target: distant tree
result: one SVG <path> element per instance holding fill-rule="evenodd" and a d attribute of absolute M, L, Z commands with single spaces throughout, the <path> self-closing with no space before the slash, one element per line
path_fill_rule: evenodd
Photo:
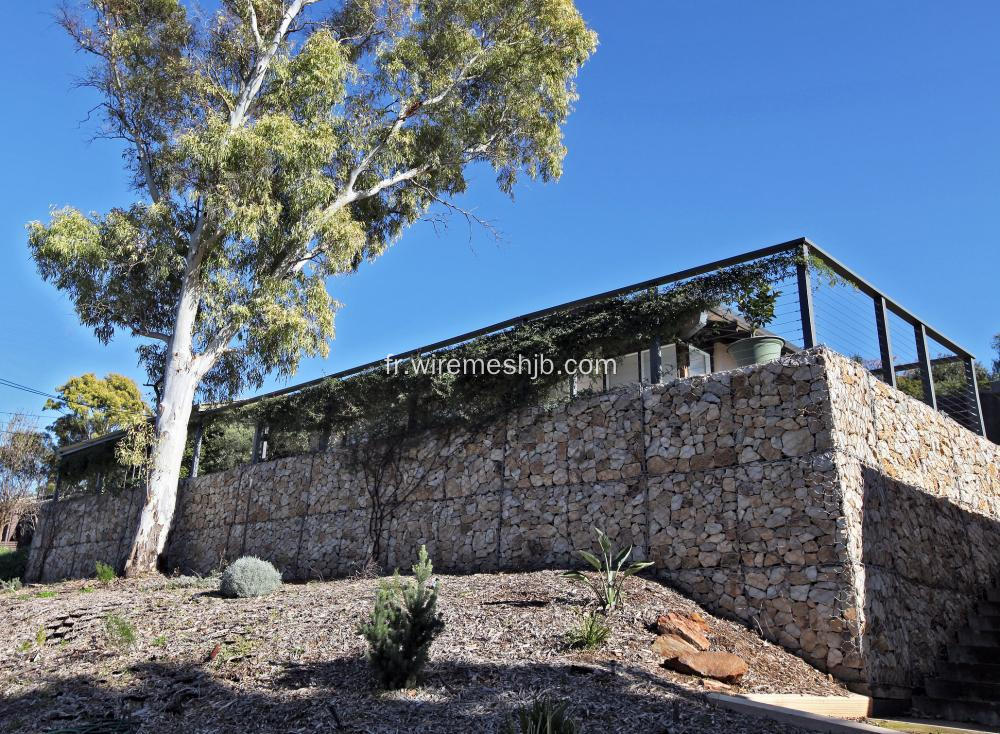
<path fill-rule="evenodd" d="M 32 520 L 36 511 L 38 498 L 45 488 L 52 469 L 53 448 L 50 437 L 24 414 L 16 413 L 8 420 L 0 424 L 0 541 L 12 540 L 19 521 Z"/>
<path fill-rule="evenodd" d="M 164 547 L 173 516 L 188 422 L 196 389 L 219 399 L 260 383 L 269 371 L 292 375 L 302 355 L 326 355 L 333 332 L 333 306 L 324 280 L 377 256 L 434 202 L 461 211 L 451 198 L 467 189 L 466 168 L 476 162 L 494 168 L 499 188 L 509 194 L 521 174 L 548 180 L 559 177 L 565 152 L 561 130 L 576 96 L 573 79 L 597 42 L 570 0 L 219 0 L 214 11 L 188 10 L 180 0 L 91 0 L 81 13 L 66 12 L 60 21 L 79 48 L 96 61 L 83 82 L 98 91 L 107 125 L 102 134 L 126 141 L 126 161 L 142 200 L 100 216 L 69 208 L 54 210 L 50 224 L 30 223 L 29 244 L 42 276 L 70 295 L 81 321 L 106 342 L 119 330 L 154 342 L 139 349 L 155 383 L 162 380 L 148 493 L 125 569 L 128 575 L 152 569 Z"/>
<path fill-rule="evenodd" d="M 992 371 L 989 376 L 990 380 L 1000 380 L 1000 333 L 998 333 L 993 336 L 991 345 L 994 351 L 995 356 L 992 362 Z"/>
<path fill-rule="evenodd" d="M 936 397 L 958 397 L 968 395 L 969 385 L 966 374 L 964 361 L 951 361 L 947 362 L 932 363 L 931 372 L 933 379 Z M 918 399 L 923 399 L 923 384 L 918 370 L 909 370 L 897 376 L 897 387 L 904 392 Z M 974 367 L 978 384 L 982 385 L 990 380 L 989 372 L 982 363 L 976 362 Z"/>
<path fill-rule="evenodd" d="M 136 383 L 131 378 L 110 372 L 105 378 L 99 378 L 93 373 L 87 373 L 71 379 L 57 389 L 59 399 L 49 399 L 45 405 L 46 409 L 59 410 L 65 413 L 50 426 L 60 446 L 97 437 L 119 429 L 125 428 L 149 417 L 151 413 Z"/>

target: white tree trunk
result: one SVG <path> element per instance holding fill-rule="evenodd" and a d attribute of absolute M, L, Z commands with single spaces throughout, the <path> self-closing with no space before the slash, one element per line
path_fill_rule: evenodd
<path fill-rule="evenodd" d="M 146 496 L 124 570 L 126 576 L 134 576 L 156 570 L 159 560 L 164 552 L 176 505 L 179 478 L 195 390 L 205 370 L 200 358 L 192 354 L 192 337 L 198 301 L 195 288 L 185 288 L 182 292 L 173 335 L 170 342 L 164 372 L 163 392 L 156 418 L 151 464 Z"/>

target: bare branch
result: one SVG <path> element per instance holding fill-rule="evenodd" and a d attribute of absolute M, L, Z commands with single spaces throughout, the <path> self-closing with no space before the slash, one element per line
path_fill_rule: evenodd
<path fill-rule="evenodd" d="M 428 188 L 418 183 L 414 182 L 414 186 L 425 192 L 431 199 L 452 211 L 462 215 L 467 221 L 469 228 L 469 238 L 471 243 L 472 235 L 472 228 L 474 224 L 478 225 L 484 229 L 498 242 L 502 240 L 502 234 L 497 228 L 493 222 L 481 217 L 471 210 L 459 206 L 450 201 L 440 197 Z M 445 220 L 440 220 L 443 225 Z"/>

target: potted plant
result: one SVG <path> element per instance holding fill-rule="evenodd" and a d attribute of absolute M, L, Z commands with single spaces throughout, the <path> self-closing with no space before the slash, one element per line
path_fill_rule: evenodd
<path fill-rule="evenodd" d="M 728 351 L 738 366 L 746 366 L 774 361 L 780 357 L 785 342 L 782 338 L 772 335 L 758 336 L 758 331 L 773 320 L 776 300 L 780 293 L 771 289 L 770 285 L 765 283 L 746 287 L 737 298 L 736 304 L 741 314 L 751 327 L 751 336 L 737 341 L 728 346 Z"/>

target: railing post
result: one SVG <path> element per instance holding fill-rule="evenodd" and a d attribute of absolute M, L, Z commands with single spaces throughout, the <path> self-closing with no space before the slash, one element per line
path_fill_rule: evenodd
<path fill-rule="evenodd" d="M 936 410 L 937 406 L 932 373 L 932 368 L 927 349 L 926 331 L 923 323 L 919 322 L 914 328 L 918 361 L 923 389 L 924 401 L 929 405 Z"/>
<path fill-rule="evenodd" d="M 204 428 L 203 422 L 200 422 L 196 425 L 193 446 L 192 461 L 190 473 L 190 478 L 195 478 L 198 476 L 202 447 Z"/>
<path fill-rule="evenodd" d="M 660 349 L 660 337 L 655 335 L 650 346 L 650 384 L 660 384 L 662 377 L 662 369 Z"/>
<path fill-rule="evenodd" d="M 803 340 L 803 348 L 808 349 L 816 346 L 816 337 L 810 273 L 808 264 L 809 248 L 807 244 L 802 244 L 800 251 L 800 260 L 797 264 L 797 284 Z"/>
<path fill-rule="evenodd" d="M 891 334 L 890 334 L 886 302 L 884 297 L 879 295 L 874 298 L 875 315 L 882 367 L 883 381 L 895 388 L 897 383 L 892 352 Z"/>
<path fill-rule="evenodd" d="M 255 464 L 267 460 L 267 438 L 269 431 L 268 424 L 262 421 L 256 424 L 254 438 L 251 463 Z"/>
<path fill-rule="evenodd" d="M 55 486 L 53 499 L 56 503 L 59 499 L 63 475 L 63 459 L 57 448 L 56 455 L 56 467 Z"/>
<path fill-rule="evenodd" d="M 965 368 L 967 382 L 971 386 L 972 394 L 972 405 L 975 411 L 975 427 L 972 429 L 980 435 L 985 437 L 986 433 L 984 420 L 979 392 L 974 360 L 971 356 L 967 356 L 963 359 Z"/>

